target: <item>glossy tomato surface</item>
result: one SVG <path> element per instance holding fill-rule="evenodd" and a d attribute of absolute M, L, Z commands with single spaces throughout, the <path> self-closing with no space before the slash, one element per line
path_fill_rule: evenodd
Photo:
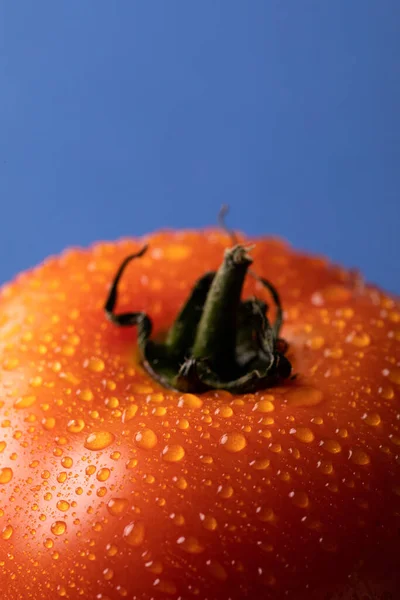
<path fill-rule="evenodd" d="M 356 597 L 394 598 L 400 564 L 400 521 L 400 302 L 363 283 L 360 277 L 319 258 L 301 255 L 279 240 L 258 239 L 252 252 L 254 271 L 272 281 L 281 294 L 285 311 L 283 335 L 289 343 L 288 356 L 298 377 L 282 386 L 242 396 L 217 391 L 196 395 L 167 391 L 151 380 L 139 365 L 135 329 L 120 329 L 106 320 L 102 308 L 117 267 L 125 256 L 141 247 L 143 239 L 99 244 L 88 250 L 70 250 L 23 275 L 2 289 L 0 304 L 0 467 L 0 586 L 2 600 L 106 599 L 199 599 L 203 600 Z M 148 236 L 149 252 L 128 267 L 120 287 L 118 310 L 147 310 L 159 335 L 170 326 L 198 276 L 219 266 L 230 238 L 217 231 L 199 232 L 165 232 Z M 244 295 L 256 295 L 273 304 L 259 284 L 249 276 Z"/>

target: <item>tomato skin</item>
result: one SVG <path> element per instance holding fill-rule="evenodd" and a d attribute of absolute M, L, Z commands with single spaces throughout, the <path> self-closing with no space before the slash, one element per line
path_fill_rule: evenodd
<path fill-rule="evenodd" d="M 88 250 L 71 250 L 20 277 L 2 289 L 0 304 L 1 427 L 0 436 L 0 585 L 4 600 L 107 599 L 194 598 L 221 600 L 247 598 L 323 598 L 342 590 L 368 590 L 368 585 L 395 594 L 399 568 L 400 482 L 400 367 L 400 302 L 371 286 L 363 286 L 352 274 L 319 258 L 301 255 L 278 240 L 261 239 L 252 251 L 255 271 L 277 285 L 287 314 L 283 334 L 290 344 L 289 355 L 298 379 L 276 388 L 242 396 L 215 391 L 196 396 L 170 392 L 155 384 L 138 364 L 135 331 L 118 329 L 104 319 L 103 306 L 109 285 L 120 261 L 143 243 L 133 240 L 97 245 Z M 197 277 L 218 266 L 229 237 L 217 231 L 160 233 L 148 237 L 150 252 L 129 268 L 120 287 L 120 310 L 146 310 L 154 322 L 156 336 L 169 327 Z M 269 299 L 256 283 L 249 278 L 245 292 Z"/>

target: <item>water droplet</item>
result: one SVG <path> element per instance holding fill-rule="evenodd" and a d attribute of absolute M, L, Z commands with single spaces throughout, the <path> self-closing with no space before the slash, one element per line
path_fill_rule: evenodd
<path fill-rule="evenodd" d="M 113 516 L 118 516 L 124 513 L 125 511 L 128 507 L 129 503 L 127 499 L 123 498 L 111 498 L 108 503 L 107 506 L 108 512 Z"/>
<path fill-rule="evenodd" d="M 135 547 L 139 546 L 143 543 L 145 535 L 145 528 L 143 522 L 139 521 L 133 521 L 127 525 L 124 529 L 123 536 L 126 542 L 130 545 Z"/>
<path fill-rule="evenodd" d="M 49 431 L 53 429 L 55 429 L 54 428 L 56 424 L 56 419 L 53 417 L 47 417 L 42 419 L 41 423 L 44 429 Z"/>
<path fill-rule="evenodd" d="M 69 510 L 70 504 L 65 500 L 61 500 L 57 502 L 57 508 L 61 511 L 65 512 Z"/>
<path fill-rule="evenodd" d="M 400 385 L 400 368 L 393 368 L 389 371 L 388 375 L 388 379 L 393 383 Z"/>
<path fill-rule="evenodd" d="M 101 372 L 104 370 L 105 366 L 104 362 L 101 358 L 95 357 L 91 357 L 90 359 L 86 360 L 85 359 L 84 366 L 85 367 L 94 372 Z"/>
<path fill-rule="evenodd" d="M 307 508 L 309 505 L 309 500 L 308 496 L 305 492 L 301 491 L 293 491 L 289 493 L 289 497 L 291 498 L 293 504 L 298 507 L 301 508 Z"/>
<path fill-rule="evenodd" d="M 72 433 L 77 433 L 81 432 L 84 428 L 85 427 L 85 423 L 83 419 L 73 419 L 68 422 L 67 426 L 67 430 Z"/>
<path fill-rule="evenodd" d="M 51 549 L 54 545 L 54 543 L 52 539 L 51 538 L 47 538 L 44 542 L 44 546 L 48 549 Z"/>
<path fill-rule="evenodd" d="M 358 332 L 352 331 L 346 338 L 346 342 L 354 345 L 361 348 L 368 346 L 371 342 L 371 338 L 370 337 L 367 333 L 363 332 Z"/>
<path fill-rule="evenodd" d="M 184 394 L 179 398 L 178 403 L 178 407 L 187 407 L 193 409 L 198 409 L 202 407 L 203 405 L 203 400 L 197 396 L 193 394 Z"/>
<path fill-rule="evenodd" d="M 110 581 L 114 576 L 114 571 L 110 568 L 105 568 L 103 571 L 103 577 L 106 581 Z"/>
<path fill-rule="evenodd" d="M 86 439 L 84 444 L 85 448 L 95 451 L 103 450 L 112 444 L 115 440 L 115 436 L 111 432 L 105 431 L 101 431 L 99 432 L 94 432 L 88 435 Z"/>
<path fill-rule="evenodd" d="M 107 468 L 101 468 L 98 472 L 96 476 L 97 480 L 101 481 L 102 482 L 106 481 L 109 477 L 111 473 L 111 471 Z"/>
<path fill-rule="evenodd" d="M 31 407 L 36 401 L 37 397 L 33 395 L 27 395 L 17 399 L 14 403 L 14 407 L 18 409 L 23 409 Z"/>
<path fill-rule="evenodd" d="M 192 536 L 186 537 L 182 536 L 177 540 L 177 544 L 186 552 L 192 554 L 201 554 L 204 550 L 204 546 L 201 545 L 198 539 Z"/>
<path fill-rule="evenodd" d="M 128 422 L 134 418 L 138 410 L 138 406 L 135 404 L 131 404 L 124 410 L 122 418 L 123 423 Z"/>
<path fill-rule="evenodd" d="M 116 556 L 118 552 L 118 547 L 113 544 L 107 544 L 106 549 L 107 556 L 112 557 L 112 556 Z"/>
<path fill-rule="evenodd" d="M 11 538 L 13 534 L 13 528 L 11 525 L 7 525 L 3 528 L 2 533 L 2 538 L 5 540 L 7 540 Z"/>
<path fill-rule="evenodd" d="M 364 451 L 358 448 L 349 451 L 349 457 L 352 461 L 354 464 L 361 465 L 366 465 L 370 463 L 370 458 L 368 454 Z"/>
<path fill-rule="evenodd" d="M 90 476 L 96 472 L 96 467 L 93 465 L 89 465 L 85 470 L 86 475 Z"/>
<path fill-rule="evenodd" d="M 217 493 L 221 498 L 226 499 L 230 498 L 233 496 L 234 492 L 233 487 L 228 484 L 223 484 L 223 485 L 218 486 Z"/>
<path fill-rule="evenodd" d="M 185 454 L 185 450 L 181 445 L 177 444 L 172 444 L 165 446 L 162 452 L 162 457 L 164 461 L 169 462 L 179 462 L 184 458 Z"/>
<path fill-rule="evenodd" d="M 259 520 L 263 522 L 267 522 L 272 524 L 276 524 L 277 520 L 277 517 L 275 513 L 272 508 L 263 506 L 259 506 L 256 510 L 256 513 Z"/>
<path fill-rule="evenodd" d="M 9 359 L 5 359 L 2 364 L 2 368 L 7 371 L 11 371 L 15 369 L 19 364 L 19 360 L 16 358 L 7 358 Z"/>
<path fill-rule="evenodd" d="M 233 411 L 231 407 L 228 405 L 222 405 L 215 410 L 215 414 L 218 415 L 219 415 L 224 418 L 229 418 L 233 415 Z"/>
<path fill-rule="evenodd" d="M 228 576 L 227 572 L 223 566 L 217 560 L 211 559 L 206 561 L 206 565 L 209 572 L 215 579 L 219 581 L 224 582 L 227 580 Z"/>
<path fill-rule="evenodd" d="M 335 454 L 341 452 L 341 445 L 335 440 L 334 440 L 328 439 L 330 440 L 326 440 L 321 443 L 323 449 L 330 453 Z"/>
<path fill-rule="evenodd" d="M 65 457 L 63 457 L 61 461 L 62 466 L 69 469 L 70 468 L 73 466 L 73 460 L 71 457 L 67 456 Z"/>
<path fill-rule="evenodd" d="M 77 395 L 78 395 L 80 399 L 86 402 L 90 402 L 92 401 L 94 397 L 93 393 L 89 388 L 85 388 L 85 389 L 77 391 Z"/>
<path fill-rule="evenodd" d="M 55 521 L 51 526 L 51 530 L 53 534 L 59 536 L 64 534 L 66 530 L 66 523 L 63 521 Z"/>
<path fill-rule="evenodd" d="M 274 396 L 270 395 L 267 395 L 262 399 L 255 403 L 253 410 L 263 413 L 267 413 L 271 412 L 275 410 L 275 407 L 272 401 L 274 400 Z"/>
<path fill-rule="evenodd" d="M 330 474 L 333 472 L 333 466 L 331 462 L 329 461 L 319 461 L 317 464 L 317 466 L 323 474 L 329 475 Z"/>
<path fill-rule="evenodd" d="M 268 468 L 270 464 L 270 460 L 266 458 L 259 458 L 261 459 L 256 459 L 250 462 L 250 466 L 257 470 L 264 470 Z"/>
<path fill-rule="evenodd" d="M 299 427 L 297 428 L 292 428 L 289 433 L 292 434 L 303 443 L 310 443 L 314 441 L 315 437 L 311 429 L 310 429 L 306 427 Z"/>
<path fill-rule="evenodd" d="M 246 438 L 241 433 L 234 432 L 228 433 L 223 435 L 220 439 L 219 443 L 223 446 L 223 448 L 229 452 L 234 453 L 238 452 L 242 450 L 246 447 L 247 443 Z"/>
<path fill-rule="evenodd" d="M 200 513 L 200 519 L 204 528 L 210 531 L 215 531 L 218 525 L 217 521 L 214 517 L 210 515 L 206 515 L 202 513 Z"/>
<path fill-rule="evenodd" d="M 12 469 L 8 467 L 3 467 L 5 468 L 0 469 L 0 484 L 6 484 L 10 482 L 13 477 L 13 471 Z"/>
<path fill-rule="evenodd" d="M 0 444 L 0 453 L 2 453 L 6 447 L 7 445 L 8 444 L 4 441 L 1 441 Z"/>
<path fill-rule="evenodd" d="M 367 424 L 374 427 L 379 426 L 381 422 L 381 418 L 379 414 L 377 413 L 365 413 L 362 417 L 362 418 L 365 422 Z"/>
<path fill-rule="evenodd" d="M 322 347 L 325 343 L 325 339 L 321 336 L 314 336 L 307 341 L 307 346 L 312 349 L 315 350 L 322 348 Z"/>
<path fill-rule="evenodd" d="M 314 406 L 320 404 L 323 398 L 323 394 L 321 390 L 308 386 L 302 387 L 295 387 L 291 389 L 287 392 L 287 399 L 288 405 L 293 406 Z"/>
<path fill-rule="evenodd" d="M 156 589 L 164 594 L 171 595 L 171 596 L 176 594 L 177 592 L 177 588 L 174 582 L 170 580 L 162 579 L 158 578 L 154 580 L 153 585 Z"/>
<path fill-rule="evenodd" d="M 141 447 L 140 448 L 148 450 L 154 448 L 156 445 L 158 440 L 156 435 L 153 430 L 146 428 L 137 432 L 134 439 L 137 446 Z"/>
<path fill-rule="evenodd" d="M 389 385 L 384 385 L 381 387 L 379 387 L 378 392 L 384 399 L 392 400 L 394 397 L 394 392 L 393 388 Z"/>

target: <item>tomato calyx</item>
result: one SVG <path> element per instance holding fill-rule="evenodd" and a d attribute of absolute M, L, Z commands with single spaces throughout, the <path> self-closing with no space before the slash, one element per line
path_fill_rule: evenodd
<path fill-rule="evenodd" d="M 293 368 L 285 355 L 287 344 L 279 336 L 283 318 L 283 312 L 278 292 L 269 281 L 251 273 L 271 295 L 276 307 L 276 317 L 272 325 L 267 317 L 268 307 L 264 301 L 255 297 L 241 301 L 241 295 L 245 279 L 252 260 L 248 248 L 237 244 L 226 250 L 222 264 L 217 272 L 208 272 L 196 282 L 190 295 L 163 341 L 159 342 L 151 339 L 152 321 L 144 311 L 118 314 L 114 311 L 118 296 L 118 284 L 128 264 L 133 260 L 141 257 L 148 250 L 146 245 L 137 253 L 127 256 L 121 264 L 114 279 L 104 308 L 107 318 L 116 325 L 121 327 L 138 326 L 138 342 L 144 368 L 152 377 L 165 388 L 184 392 L 199 393 L 212 389 L 224 389 L 234 393 L 247 393 L 272 386 L 289 377 Z"/>

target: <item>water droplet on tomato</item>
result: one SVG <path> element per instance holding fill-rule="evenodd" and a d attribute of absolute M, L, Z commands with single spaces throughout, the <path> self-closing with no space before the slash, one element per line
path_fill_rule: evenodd
<path fill-rule="evenodd" d="M 107 505 L 107 509 L 109 513 L 113 516 L 118 516 L 122 514 L 123 514 L 128 507 L 129 503 L 127 499 L 123 498 L 111 498 L 108 503 Z"/>
<path fill-rule="evenodd" d="M 7 525 L 3 528 L 2 533 L 2 539 L 7 540 L 8 540 L 12 537 L 13 533 L 13 528 L 11 525 Z"/>
<path fill-rule="evenodd" d="M 142 521 L 133 521 L 127 525 L 124 529 L 123 536 L 125 541 L 130 545 L 135 547 L 139 546 L 143 543 L 145 536 L 145 527 Z"/>
<path fill-rule="evenodd" d="M 5 468 L 0 469 L 0 484 L 6 484 L 10 482 L 13 477 L 13 471 L 12 469 L 8 467 L 3 467 Z"/>
<path fill-rule="evenodd" d="M 91 357 L 90 359 L 86 360 L 85 359 L 84 366 L 85 367 L 94 372 L 101 372 L 105 369 L 105 365 L 104 361 L 100 358 L 96 357 Z"/>
<path fill-rule="evenodd" d="M 169 462 L 179 462 L 184 458 L 185 454 L 185 450 L 181 445 L 177 444 L 172 444 L 165 446 L 162 452 L 162 457 L 164 461 Z"/>
<path fill-rule="evenodd" d="M 146 427 L 145 429 L 138 431 L 135 436 L 135 442 L 137 446 L 143 449 L 149 450 L 155 447 L 158 441 L 157 437 L 154 431 Z"/>
<path fill-rule="evenodd" d="M 246 447 L 247 443 L 246 439 L 243 434 L 235 432 L 231 432 L 233 433 L 228 433 L 223 435 L 220 439 L 220 444 L 223 448 L 229 452 L 234 453 L 238 452 L 242 450 Z"/>
<path fill-rule="evenodd" d="M 58 536 L 63 535 L 66 531 L 66 523 L 63 521 L 55 521 L 51 526 L 51 530 L 53 534 Z"/>
<path fill-rule="evenodd" d="M 88 435 L 85 441 L 84 445 L 88 450 L 97 451 L 102 450 L 108 447 L 112 444 L 116 437 L 110 432 L 106 431 L 101 431 L 99 432 L 94 432 Z"/>
<path fill-rule="evenodd" d="M 69 510 L 70 504 L 65 500 L 61 500 L 57 502 L 57 508 L 61 511 L 65 512 Z"/>
<path fill-rule="evenodd" d="M 200 543 L 198 539 L 192 536 L 185 537 L 181 536 L 177 541 L 177 543 L 180 547 L 182 549 L 186 552 L 192 554 L 201 554 L 204 550 L 204 546 Z"/>
<path fill-rule="evenodd" d="M 300 427 L 296 428 L 291 428 L 290 433 L 294 435 L 297 439 L 304 443 L 311 443 L 315 438 L 314 434 L 310 428 L 304 427 Z"/>
<path fill-rule="evenodd" d="M 81 432 L 84 428 L 85 427 L 85 423 L 83 419 L 77 418 L 79 419 L 73 419 L 68 422 L 67 426 L 67 430 L 71 433 L 77 433 Z"/>
<path fill-rule="evenodd" d="M 203 400 L 197 396 L 193 394 L 184 394 L 179 398 L 178 402 L 178 406 L 181 407 L 187 407 L 193 409 L 198 409 L 202 407 L 203 405 Z"/>
<path fill-rule="evenodd" d="M 310 386 L 306 386 L 302 387 L 295 387 L 287 392 L 287 399 L 288 405 L 293 406 L 314 406 L 320 404 L 323 398 L 323 394 L 321 390 Z"/>

